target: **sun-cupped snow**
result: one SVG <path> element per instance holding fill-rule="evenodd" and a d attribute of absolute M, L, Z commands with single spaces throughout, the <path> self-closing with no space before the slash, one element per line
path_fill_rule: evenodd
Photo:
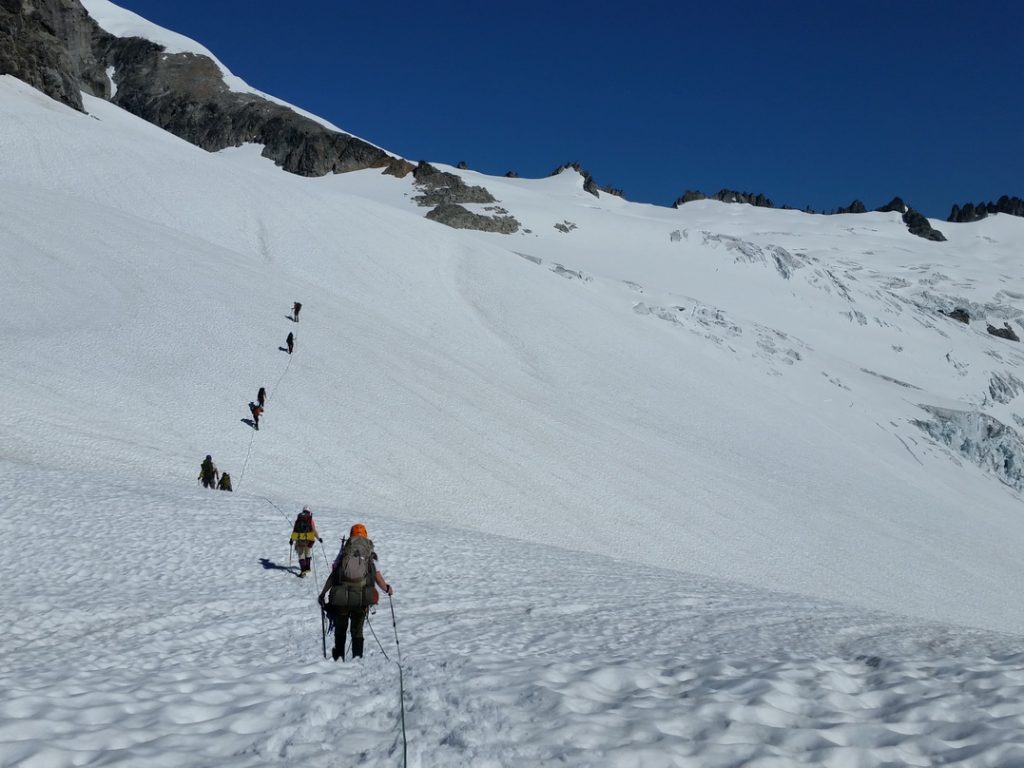
<path fill-rule="evenodd" d="M 424 219 L 413 182 L 368 170 L 308 180 L 282 172 L 250 146 L 209 154 L 91 96 L 82 115 L 7 77 L 0 78 L 0 205 L 4 212 L 0 254 L 0 493 L 2 621 L 12 646 L 0 662 L 0 757 L 14 765 L 144 765 L 397 764 L 402 746 L 395 642 L 386 603 L 373 618 L 367 657 L 357 664 L 323 662 L 315 581 L 298 581 L 287 564 L 290 517 L 309 503 L 326 538 L 316 577 L 352 522 L 367 522 L 396 595 L 411 765 L 934 765 L 1013 765 L 1022 761 L 1020 555 L 1024 542 L 1021 496 L 991 458 L 1015 444 L 981 417 L 1016 430 L 1023 376 L 1020 344 L 987 332 L 1021 318 L 1023 221 L 1004 216 L 944 228 L 948 243 L 912 237 L 896 213 L 825 217 L 702 201 L 670 210 L 587 193 L 575 171 L 544 180 L 500 179 L 458 170 L 468 184 L 482 185 L 524 226 L 513 236 L 457 231 Z M 196 488 L 198 464 L 207 453 L 236 480 L 233 495 Z M 260 385 L 271 395 L 258 433 L 243 421 Z M 43 525 L 44 537 L 26 538 L 26 520 Z M 300 323 L 287 319 L 293 300 L 304 304 Z"/>

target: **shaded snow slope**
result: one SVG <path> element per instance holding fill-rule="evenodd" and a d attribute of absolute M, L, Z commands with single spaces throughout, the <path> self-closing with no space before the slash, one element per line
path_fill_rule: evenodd
<path fill-rule="evenodd" d="M 409 182 L 366 172 L 314 180 L 289 177 L 245 149 L 210 156 L 98 100 L 89 99 L 89 116 L 62 109 L 7 77 L 2 85 L 5 239 L 0 252 L 12 278 L 3 284 L 4 390 L 9 407 L 0 415 L 2 455 L 44 466 L 190 482 L 206 452 L 242 481 L 242 489 L 529 539 L 634 561 L 939 619 L 1011 631 L 1024 626 L 1015 598 L 1022 581 L 1015 563 L 1024 540 L 1019 498 L 973 465 L 958 466 L 911 421 L 925 415 L 918 402 L 947 406 L 973 397 L 980 407 L 991 371 L 1013 369 L 1021 354 L 1011 345 L 921 307 L 941 287 L 996 302 L 993 287 L 1015 292 L 1013 273 L 981 285 L 985 272 L 1006 273 L 1016 231 L 1001 233 L 1002 216 L 963 228 L 995 240 L 991 266 L 948 244 L 919 243 L 885 215 L 856 220 L 865 232 L 849 233 L 850 217 L 813 217 L 710 203 L 669 211 L 581 195 L 569 173 L 539 184 L 512 183 L 495 194 L 520 217 L 576 220 L 579 229 L 500 237 L 457 232 L 426 222 L 408 200 Z M 258 386 L 272 387 L 288 330 L 298 333 L 298 349 L 257 440 L 241 421 Z M 298 327 L 283 318 L 293 300 L 303 300 L 307 311 Z M 798 265 L 787 280 L 774 262 L 782 250 Z M 967 263 L 937 264 L 943 252 Z"/>

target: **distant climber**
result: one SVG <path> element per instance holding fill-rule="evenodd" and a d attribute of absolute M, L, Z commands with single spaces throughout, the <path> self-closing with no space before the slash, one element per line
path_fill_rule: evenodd
<path fill-rule="evenodd" d="M 220 480 L 217 486 L 218 491 L 219 490 L 231 492 L 233 491 L 232 487 L 231 478 L 228 472 L 224 472 L 221 476 Z"/>
<path fill-rule="evenodd" d="M 293 302 L 293 319 L 295 323 L 299 322 L 299 314 L 302 308 L 302 304 L 299 302 Z"/>
<path fill-rule="evenodd" d="M 204 488 L 215 488 L 220 474 L 216 466 L 213 462 L 211 455 L 207 455 L 201 465 L 198 479 Z"/>
<path fill-rule="evenodd" d="M 290 538 L 289 544 L 294 547 L 300 566 L 300 577 L 304 577 L 309 572 L 312 549 L 314 542 L 318 540 L 322 543 L 309 507 L 304 507 L 302 511 L 297 515 Z"/>
<path fill-rule="evenodd" d="M 286 339 L 287 350 L 288 354 L 292 354 L 294 349 L 295 339 L 294 334 L 290 331 Z"/>
<path fill-rule="evenodd" d="M 264 408 L 266 400 L 266 391 L 264 387 L 260 387 L 258 391 L 257 398 L 257 403 L 260 408 Z"/>
<path fill-rule="evenodd" d="M 319 604 L 333 619 L 335 626 L 335 639 L 331 657 L 335 660 L 344 659 L 347 630 L 351 625 L 352 657 L 362 657 L 364 644 L 363 625 L 367 612 L 379 599 L 374 583 L 390 596 L 394 591 L 376 565 L 377 557 L 364 525 L 358 523 L 352 526 L 348 540 L 344 543 L 340 554 L 318 597 Z"/>
<path fill-rule="evenodd" d="M 262 407 L 250 401 L 249 406 L 252 417 L 254 430 L 259 431 L 259 422 L 263 409 Z"/>

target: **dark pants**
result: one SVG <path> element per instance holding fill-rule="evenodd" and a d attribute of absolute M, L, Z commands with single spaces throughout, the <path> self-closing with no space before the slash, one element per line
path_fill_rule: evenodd
<path fill-rule="evenodd" d="M 336 656 L 341 656 L 344 650 L 346 641 L 346 632 L 351 626 L 352 650 L 352 656 L 362 656 L 363 648 L 363 626 L 366 616 L 368 603 L 366 597 L 366 589 L 362 586 L 349 586 L 335 586 L 332 591 L 330 608 L 331 616 L 335 623 L 335 642 Z"/>
<path fill-rule="evenodd" d="M 351 637 L 355 640 L 363 640 L 363 625 L 365 620 L 366 612 L 365 607 L 352 610 L 334 610 L 333 615 L 335 623 L 335 646 L 339 648 L 343 648 L 345 644 L 345 638 L 348 625 L 351 624 Z"/>
<path fill-rule="evenodd" d="M 203 487 L 208 488 L 216 488 L 216 481 L 212 478 L 203 478 L 202 483 Z"/>

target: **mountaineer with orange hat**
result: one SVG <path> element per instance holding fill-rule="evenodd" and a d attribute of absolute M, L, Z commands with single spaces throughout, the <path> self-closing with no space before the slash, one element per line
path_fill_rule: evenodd
<path fill-rule="evenodd" d="M 349 538 L 343 542 L 342 548 L 318 598 L 321 607 L 331 616 L 335 626 L 335 641 L 331 656 L 335 661 L 344 657 L 347 627 L 351 623 L 352 657 L 362 657 L 364 641 L 363 634 L 363 623 L 370 607 L 378 602 L 379 597 L 374 583 L 390 596 L 394 591 L 377 567 L 373 542 L 369 540 L 365 526 L 358 523 L 351 527 Z"/>

